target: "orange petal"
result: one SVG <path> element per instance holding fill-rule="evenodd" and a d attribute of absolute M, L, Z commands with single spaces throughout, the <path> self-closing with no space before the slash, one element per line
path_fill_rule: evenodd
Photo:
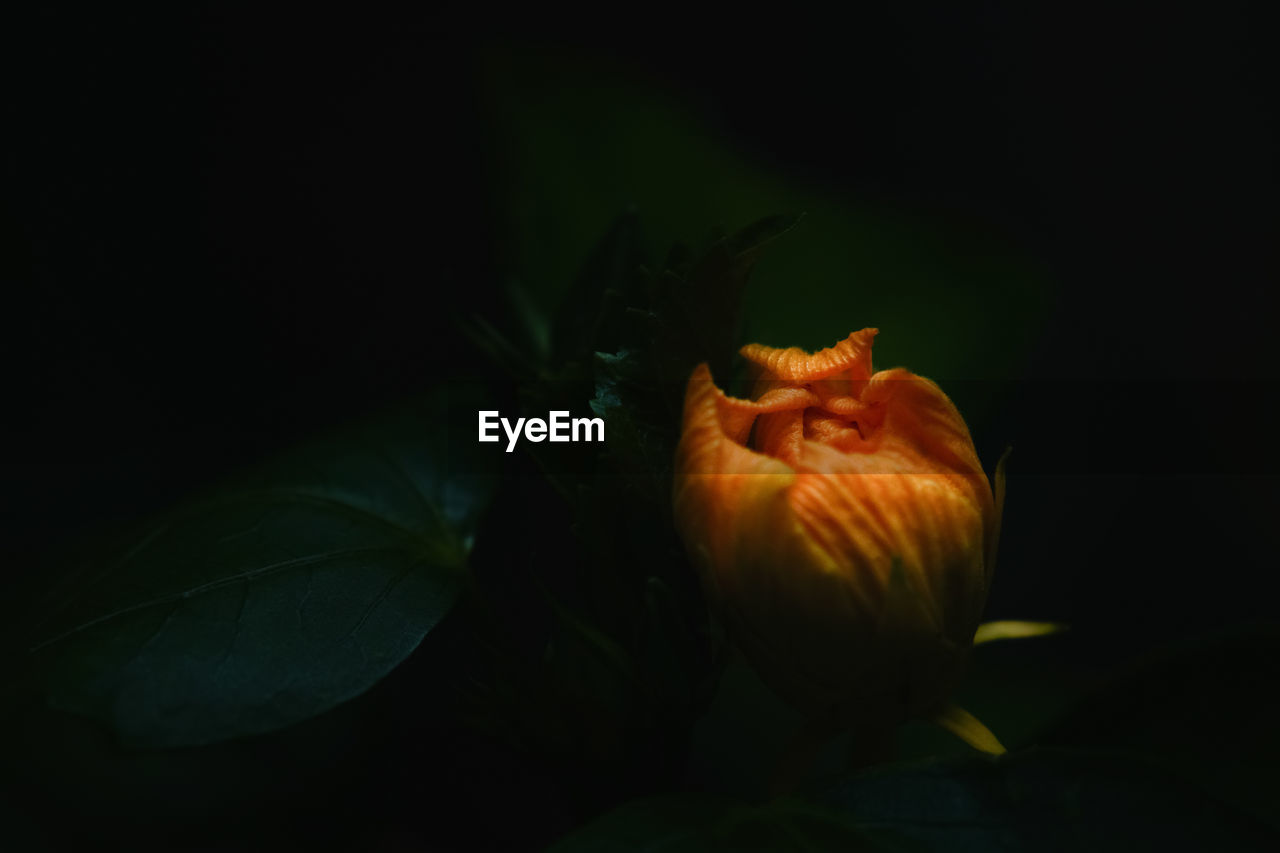
<path fill-rule="evenodd" d="M 950 641 L 967 646 L 981 612 L 988 580 L 983 564 L 984 546 L 992 542 L 993 498 L 965 425 L 954 405 L 935 383 L 900 368 L 877 373 L 867 384 L 861 400 L 869 406 L 857 422 L 870 428 L 864 440 L 859 430 L 841 429 L 838 417 L 815 414 L 807 418 L 806 439 L 798 458 L 790 460 L 799 477 L 788 495 L 793 510 L 828 554 L 846 558 L 849 575 L 872 576 L 883 587 L 892 559 L 899 558 L 910 580 L 930 601 L 939 602 L 939 624 Z"/>
<path fill-rule="evenodd" d="M 798 409 L 762 415 L 756 423 L 753 446 L 767 455 L 781 460 L 793 466 L 799 461 L 805 444 L 804 426 L 806 410 Z"/>
<path fill-rule="evenodd" d="M 992 502 L 991 490 L 978 458 L 967 426 L 955 405 L 933 381 L 902 368 L 894 368 L 876 373 L 866 386 L 861 400 L 869 405 L 867 413 L 883 417 L 880 426 L 886 444 L 915 459 L 918 472 L 947 472 L 977 480 L 984 495 L 984 513 L 990 514 Z"/>
<path fill-rule="evenodd" d="M 799 411 L 818 404 L 819 398 L 809 390 L 797 387 L 779 387 L 767 392 L 754 402 L 728 396 L 715 386 L 708 369 L 704 381 L 696 370 L 691 382 L 699 381 L 713 389 L 717 413 L 724 433 L 733 441 L 739 444 L 745 444 L 755 418 L 759 415 L 789 411 Z"/>
<path fill-rule="evenodd" d="M 740 351 L 742 356 L 779 379 L 795 382 L 810 382 L 848 372 L 853 381 L 868 379 L 872 375 L 871 360 L 872 341 L 879 330 L 867 328 L 850 334 L 846 339 L 829 348 L 810 354 L 798 347 L 782 349 L 756 344 L 745 345 Z"/>
<path fill-rule="evenodd" d="M 781 504 L 783 494 L 794 478 L 794 471 L 785 463 L 747 448 L 729 430 L 742 431 L 742 418 L 755 418 L 754 404 L 727 397 L 713 382 L 706 363 L 695 369 L 687 388 L 683 417 L 683 430 L 676 454 L 673 488 L 673 507 L 676 524 L 709 583 L 716 584 L 716 567 L 736 565 L 743 542 L 742 531 L 760 529 L 763 515 L 767 516 Z"/>
<path fill-rule="evenodd" d="M 746 448 L 745 442 L 755 418 L 759 415 L 801 409 L 817 404 L 818 397 L 804 388 L 778 388 L 754 402 L 728 396 L 714 384 L 709 367 L 704 362 L 695 369 L 689 380 L 684 407 L 682 436 L 678 451 L 677 470 L 684 473 L 761 473 L 760 467 L 766 463 L 781 464 L 767 456 Z"/>

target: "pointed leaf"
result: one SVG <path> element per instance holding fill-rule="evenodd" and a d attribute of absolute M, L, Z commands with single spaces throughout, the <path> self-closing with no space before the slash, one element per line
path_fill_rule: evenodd
<path fill-rule="evenodd" d="M 586 359 L 597 350 L 613 350 L 622 345 L 621 326 L 624 307 L 636 303 L 643 278 L 642 266 L 646 259 L 643 234 L 635 211 L 627 211 L 616 220 L 604 238 L 596 245 L 554 318 L 551 335 L 553 361 L 558 363 L 571 359 Z"/>
<path fill-rule="evenodd" d="M 1003 640 L 1031 638 L 1055 634 L 1068 630 L 1068 626 L 1062 623 L 1015 620 L 999 620 L 980 624 L 975 634 L 973 644 L 978 645 Z"/>
<path fill-rule="evenodd" d="M 279 728 L 319 713 L 366 690 L 407 656 L 450 608 L 458 592 L 476 523 L 494 482 L 475 453 L 473 401 L 448 406 L 442 393 L 398 416 L 319 441 L 155 521 L 115 553 L 88 561 L 53 594 L 29 634 L 30 666 L 34 681 L 53 706 L 102 720 L 127 743 L 144 746 L 174 746 L 205 743 Z M 466 420 L 450 424 L 450 412 Z"/>
<path fill-rule="evenodd" d="M 950 732 L 975 749 L 988 754 L 997 755 L 1005 753 L 1006 749 L 989 729 L 970 713 L 959 706 L 949 703 L 936 713 L 932 719 L 935 724 Z"/>

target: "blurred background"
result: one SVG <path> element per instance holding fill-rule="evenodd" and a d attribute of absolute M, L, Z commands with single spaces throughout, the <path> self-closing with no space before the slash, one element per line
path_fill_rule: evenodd
<path fill-rule="evenodd" d="M 363 12 L 46 15 L 9 33 L 22 47 L 7 99 L 4 491 L 4 607 L 19 611 L 49 548 L 147 514 L 240 467 L 439 382 L 485 381 L 495 375 L 458 330 L 458 316 L 511 324 L 513 288 L 544 313 L 555 309 L 591 250 L 621 213 L 635 211 L 653 253 L 776 213 L 805 213 L 802 223 L 764 253 L 745 296 L 743 341 L 821 348 L 864 326 L 877 326 L 876 366 L 904 366 L 938 381 L 963 410 L 987 467 L 1013 445 L 1002 551 L 988 616 L 1070 621 L 1073 633 L 1029 652 L 999 651 L 975 677 L 993 687 L 970 702 L 992 728 L 1030 739 L 1064 692 L 1158 646 L 1276 617 L 1277 360 L 1270 293 L 1276 282 L 1276 102 L 1262 26 L 1225 6 L 1131 17 L 1061 16 L 1011 5 L 943 12 L 875 6 L 840 24 L 818 17 L 779 24 L 697 26 L 633 8 L 583 34 L 537 18 L 482 30 L 446 17 L 391 18 Z M 416 673 L 449 653 L 446 630 L 368 695 L 294 731 L 200 756 L 116 758 L 98 735 L 64 720 L 35 738 L 41 758 L 14 770 L 9 801 L 35 840 L 63 819 L 116 832 L 154 823 L 237 847 L 231 814 L 263 845 L 340 833 L 351 844 L 417 844 L 425 821 L 446 850 L 480 837 L 502 845 L 544 844 L 612 801 L 583 799 L 566 776 L 434 714 Z M 706 746 L 681 772 L 713 788 L 725 760 L 766 723 L 739 720 L 720 701 Z M 1239 659 L 1241 683 L 1255 683 L 1272 663 Z M 421 727 L 450 732 L 443 744 L 411 745 Z"/>

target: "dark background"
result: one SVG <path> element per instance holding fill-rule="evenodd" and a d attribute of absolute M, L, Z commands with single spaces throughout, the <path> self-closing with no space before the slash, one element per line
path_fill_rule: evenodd
<path fill-rule="evenodd" d="M 1057 16 L 1020 9 L 886 12 L 753 29 L 612 23 L 581 37 L 546 23 L 486 34 L 453 20 L 340 15 L 48 16 L 10 33 L 22 44 L 7 98 L 4 485 L 5 606 L 19 608 L 51 548 L 163 507 L 193 489 L 308 436 L 432 385 L 493 376 L 454 322 L 475 313 L 509 325 L 507 286 L 515 280 L 549 309 L 613 217 L 633 203 L 656 249 L 777 212 L 807 212 L 806 220 L 762 261 L 747 301 L 746 339 L 818 347 L 867 324 L 881 327 L 877 366 L 903 364 L 938 379 L 963 408 L 988 466 L 1007 443 L 1015 447 L 999 577 L 990 616 L 1065 619 L 1074 625 L 1072 660 L 1086 668 L 1213 627 L 1275 618 L 1276 359 L 1269 291 L 1276 281 L 1276 107 L 1260 21 L 1220 6 L 1125 19 Z M 283 778 L 313 777 L 282 795 L 193 790 L 185 805 L 159 806 L 238 843 L 225 815 L 257 815 L 244 832 L 293 838 L 297 814 L 321 837 L 340 822 L 348 839 L 419 839 L 425 822 L 450 846 L 486 833 L 504 843 L 547 841 L 604 805 L 546 786 L 553 773 L 461 729 L 430 749 L 413 747 L 414 668 L 441 651 L 429 643 L 404 668 L 313 735 L 270 745 Z M 54 771 L 21 802 L 38 823 L 102 821 L 107 781 L 87 775 L 72 795 Z"/>

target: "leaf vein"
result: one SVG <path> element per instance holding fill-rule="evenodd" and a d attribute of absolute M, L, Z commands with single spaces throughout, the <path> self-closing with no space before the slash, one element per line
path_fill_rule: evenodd
<path fill-rule="evenodd" d="M 396 552 L 401 549 L 385 546 L 366 546 L 327 552 L 290 559 L 258 568 L 243 571 L 182 591 L 168 594 L 126 606 L 86 621 L 29 648 L 32 653 L 95 626 L 127 614 L 136 612 L 152 607 L 176 602 L 209 592 L 236 582 L 253 580 L 298 566 L 311 566 L 357 554 L 389 551 Z"/>

